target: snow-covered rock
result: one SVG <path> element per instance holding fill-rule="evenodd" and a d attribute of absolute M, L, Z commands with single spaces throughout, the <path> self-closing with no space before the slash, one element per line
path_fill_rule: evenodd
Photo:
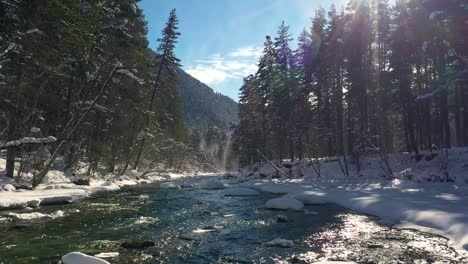
<path fill-rule="evenodd" d="M 90 186 L 89 191 L 92 195 L 93 194 L 104 192 L 108 192 L 120 190 L 120 186 L 115 183 L 111 182 L 101 181 L 90 181 Z"/>
<path fill-rule="evenodd" d="M 70 182 L 70 180 L 65 174 L 63 171 L 55 170 L 52 170 L 48 171 L 42 182 L 43 183 L 47 184 L 56 183 L 66 183 Z"/>
<path fill-rule="evenodd" d="M 95 256 L 95 257 L 100 258 L 114 258 L 119 256 L 119 253 L 117 252 L 104 252 L 100 253 L 96 255 Z"/>
<path fill-rule="evenodd" d="M 14 218 L 15 218 L 19 220 L 30 220 L 44 218 L 50 218 L 54 219 L 56 218 L 63 217 L 64 216 L 64 212 L 60 210 L 57 211 L 51 214 L 46 214 L 38 212 L 26 213 L 13 213 L 11 212 L 7 215 Z"/>
<path fill-rule="evenodd" d="M 303 191 L 305 192 L 301 192 L 295 193 L 290 195 L 290 197 L 300 201 L 304 203 L 304 204 L 311 205 L 323 204 L 327 203 L 326 198 L 325 200 L 325 195 L 323 192 L 309 191 Z"/>
<path fill-rule="evenodd" d="M 3 186 L 3 190 L 6 191 L 14 191 L 17 189 L 11 184 L 5 184 L 7 185 Z"/>
<path fill-rule="evenodd" d="M 179 186 L 182 188 L 192 188 L 195 186 L 191 183 L 187 182 L 183 182 L 179 183 Z"/>
<path fill-rule="evenodd" d="M 287 209 L 296 210 L 302 210 L 304 206 L 302 202 L 292 198 L 286 197 L 282 197 L 278 198 L 275 198 L 270 200 L 266 202 L 265 206 L 270 209 L 289 210 Z"/>
<path fill-rule="evenodd" d="M 275 247 L 273 246 L 289 248 L 294 246 L 294 245 L 293 241 L 284 239 L 277 238 L 263 244 L 266 246 L 270 246 Z"/>
<path fill-rule="evenodd" d="M 241 187 L 234 187 L 232 188 L 226 189 L 224 192 L 225 196 L 255 196 L 260 194 L 259 192 L 253 189 Z"/>
<path fill-rule="evenodd" d="M 209 180 L 202 183 L 201 188 L 206 189 L 223 189 L 227 188 L 226 184 L 218 180 Z"/>
<path fill-rule="evenodd" d="M 172 182 L 163 182 L 165 183 L 161 183 L 160 186 L 163 189 L 178 189 L 182 188 L 178 185 Z"/>
<path fill-rule="evenodd" d="M 91 256 L 78 252 L 72 252 L 67 254 L 62 257 L 62 262 L 65 264 L 110 264 L 110 263 L 100 258 Z"/>

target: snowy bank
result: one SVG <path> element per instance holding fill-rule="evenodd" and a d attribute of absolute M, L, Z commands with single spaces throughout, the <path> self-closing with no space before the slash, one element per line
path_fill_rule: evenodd
<path fill-rule="evenodd" d="M 401 223 L 400 227 L 417 229 L 426 232 L 441 234 L 453 241 L 456 248 L 468 250 L 468 215 L 467 211 L 468 197 L 468 186 L 451 183 L 419 183 L 396 180 L 392 181 L 376 180 L 364 180 L 353 178 L 339 180 L 305 180 L 266 182 L 254 182 L 241 184 L 245 186 L 254 186 L 261 191 L 275 193 L 286 193 L 286 196 L 271 200 L 267 203 L 267 207 L 276 208 L 282 207 L 283 203 L 276 202 L 276 200 L 288 199 L 295 200 L 287 197 L 296 197 L 307 203 L 320 203 L 324 202 L 335 203 L 353 210 L 378 216 L 388 223 Z"/>

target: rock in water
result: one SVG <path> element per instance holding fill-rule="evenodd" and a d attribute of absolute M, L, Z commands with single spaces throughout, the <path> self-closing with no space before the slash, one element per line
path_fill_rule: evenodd
<path fill-rule="evenodd" d="M 178 185 L 172 182 L 163 182 L 165 183 L 161 183 L 160 186 L 161 188 L 166 189 L 178 189 L 182 188 Z"/>
<path fill-rule="evenodd" d="M 136 240 L 128 239 L 124 239 L 122 240 L 121 241 L 121 247 L 128 249 L 133 249 L 142 250 L 149 247 L 155 246 L 155 243 L 151 241 L 143 240 Z"/>
<path fill-rule="evenodd" d="M 314 262 L 313 264 L 356 264 L 356 262 L 340 261 L 322 261 L 318 262 Z"/>
<path fill-rule="evenodd" d="M 102 259 L 84 254 L 79 252 L 72 252 L 67 254 L 62 257 L 62 262 L 65 264 L 110 264 L 110 263 Z"/>
<path fill-rule="evenodd" d="M 264 245 L 269 246 L 275 246 L 279 247 L 290 248 L 294 246 L 293 241 L 284 239 L 276 238 L 271 241 L 264 243 Z"/>
<path fill-rule="evenodd" d="M 278 215 L 277 218 L 277 220 L 275 221 L 283 223 L 290 222 L 289 218 L 287 216 L 283 215 Z"/>
<path fill-rule="evenodd" d="M 295 199 L 287 197 L 279 197 L 281 198 L 277 198 L 269 200 L 265 205 L 265 206 L 270 209 L 289 210 L 287 209 L 296 210 L 302 210 L 304 206 L 305 205 L 301 202 Z"/>
<path fill-rule="evenodd" d="M 201 187 L 204 189 L 225 189 L 228 187 L 225 184 L 220 181 L 216 180 L 210 180 L 203 183 L 202 183 Z"/>

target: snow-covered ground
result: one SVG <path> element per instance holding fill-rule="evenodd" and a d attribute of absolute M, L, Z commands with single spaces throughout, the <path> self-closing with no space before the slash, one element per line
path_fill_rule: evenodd
<path fill-rule="evenodd" d="M 399 228 L 410 228 L 442 235 L 450 239 L 456 248 L 468 251 L 468 148 L 454 148 L 447 151 L 441 151 L 430 153 L 423 153 L 419 161 L 407 154 L 398 154 L 390 155 L 390 166 L 385 166 L 378 157 L 368 157 L 361 162 L 363 168 L 358 174 L 355 166 L 350 164 L 350 176 L 345 176 L 339 163 L 336 158 L 327 158 L 313 161 L 304 160 L 291 163 L 286 161 L 276 165 L 284 171 L 280 174 L 268 163 L 245 168 L 237 179 L 244 182 L 239 186 L 255 189 L 259 191 L 283 195 L 288 198 L 293 198 L 305 204 L 335 203 L 348 208 L 380 217 L 382 223 L 393 224 Z M 390 167 L 392 174 L 388 173 L 387 167 Z"/>

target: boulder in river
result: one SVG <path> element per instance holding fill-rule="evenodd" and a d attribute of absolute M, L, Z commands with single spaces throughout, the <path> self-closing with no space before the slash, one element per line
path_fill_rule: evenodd
<path fill-rule="evenodd" d="M 227 187 L 224 183 L 218 180 L 210 180 L 203 182 L 201 186 L 204 189 L 226 189 Z"/>
<path fill-rule="evenodd" d="M 287 216 L 283 215 L 278 215 L 277 218 L 277 220 L 275 221 L 283 223 L 290 222 L 289 218 Z"/>
<path fill-rule="evenodd" d="M 141 250 L 145 249 L 149 247 L 155 246 L 155 244 L 153 241 L 143 240 L 125 239 L 124 239 L 120 241 L 121 243 L 121 247 L 128 249 L 132 249 Z"/>

